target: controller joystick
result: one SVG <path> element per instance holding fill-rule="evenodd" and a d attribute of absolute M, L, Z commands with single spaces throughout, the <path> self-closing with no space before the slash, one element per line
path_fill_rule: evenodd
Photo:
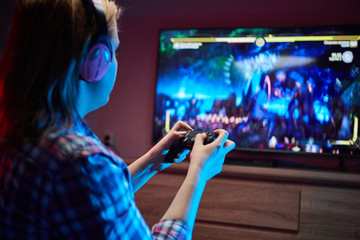
<path fill-rule="evenodd" d="M 195 136 L 200 133 L 204 133 L 200 131 L 191 131 L 187 130 L 187 134 L 184 137 L 177 140 L 170 146 L 170 150 L 169 151 L 165 157 L 165 162 L 169 163 L 173 163 L 178 154 L 182 152 L 185 149 L 192 150 L 195 140 Z M 218 135 L 216 133 L 210 132 L 212 133 L 206 133 L 207 135 L 206 139 L 204 141 L 204 145 L 208 144 L 214 141 Z"/>

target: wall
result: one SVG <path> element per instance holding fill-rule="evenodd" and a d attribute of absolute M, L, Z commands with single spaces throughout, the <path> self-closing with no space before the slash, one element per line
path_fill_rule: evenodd
<path fill-rule="evenodd" d="M 132 0 L 123 0 L 119 2 L 125 9 L 120 25 L 120 50 L 118 56 L 119 69 L 117 82 L 113 91 L 108 105 L 91 114 L 87 118 L 95 131 L 101 138 L 105 133 L 115 136 L 115 143 L 122 157 L 137 157 L 146 152 L 151 146 L 152 124 L 156 69 L 157 45 L 157 38 L 158 30 L 162 28 L 222 27 L 282 26 L 301 25 L 348 24 L 360 24 L 359 10 L 360 6 L 360 1 L 356 0 L 304 0 L 300 1 L 292 0 L 285 1 L 277 0 L 184 0 L 180 1 L 168 0 L 154 0 L 150 1 Z"/>
<path fill-rule="evenodd" d="M 4 0 L 1 2 L 0 9 L 0 57 L 4 48 L 7 38 L 9 27 L 10 29 L 11 17 L 13 12 L 14 4 L 15 6 L 15 1 L 11 0 Z"/>

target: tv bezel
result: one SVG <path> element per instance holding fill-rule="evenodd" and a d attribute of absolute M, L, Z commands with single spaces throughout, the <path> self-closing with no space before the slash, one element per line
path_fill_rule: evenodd
<path fill-rule="evenodd" d="M 342 30 L 355 35 L 360 35 L 360 24 L 338 24 L 340 25 L 332 24 L 327 24 L 325 25 L 303 25 L 281 26 L 273 26 L 269 25 L 259 26 L 240 26 L 232 27 L 234 26 L 218 27 L 220 26 L 212 27 L 195 27 L 191 28 L 189 27 L 183 28 L 179 27 L 169 28 L 158 28 L 157 37 L 156 71 L 154 90 L 153 118 L 152 139 L 153 144 L 157 143 L 160 139 L 155 140 L 155 130 L 156 104 L 158 81 L 160 53 L 160 47 L 161 41 L 160 36 L 163 31 L 181 31 L 198 30 L 202 31 L 213 30 L 220 30 L 227 31 L 238 29 L 247 29 L 251 30 L 256 29 L 273 29 L 277 31 L 281 30 L 283 31 L 287 29 L 299 29 L 303 30 L 308 29 L 310 30 L 319 28 L 323 31 L 330 31 L 333 29 L 342 29 Z M 262 149 L 258 148 L 238 147 L 231 151 L 234 153 L 230 156 L 234 157 L 245 154 L 245 155 L 249 154 L 255 157 L 264 157 L 265 153 L 269 159 L 275 160 L 287 158 L 302 157 L 312 159 L 319 157 L 327 157 L 333 159 L 340 159 L 341 162 L 343 158 L 356 158 L 360 157 L 360 146 L 354 150 L 355 154 L 348 152 L 335 153 L 325 152 L 320 153 L 314 152 L 299 151 L 299 152 L 281 149 L 274 149 L 266 148 Z M 359 39 L 357 43 L 360 43 Z"/>

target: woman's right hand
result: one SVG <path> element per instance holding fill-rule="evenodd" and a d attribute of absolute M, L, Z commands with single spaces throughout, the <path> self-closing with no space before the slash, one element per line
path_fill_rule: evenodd
<path fill-rule="evenodd" d="M 206 181 L 210 179 L 216 175 L 221 172 L 222 168 L 225 158 L 226 154 L 231 151 L 235 147 L 235 143 L 228 139 L 229 134 L 226 130 L 218 129 L 213 132 L 219 135 L 216 140 L 209 144 L 205 145 L 203 143 L 206 138 L 206 134 L 197 134 L 195 138 L 195 142 L 192 150 L 190 154 L 190 169 L 197 171 L 201 175 L 198 175 L 201 179 Z"/>
<path fill-rule="evenodd" d="M 170 206 L 162 218 L 162 220 L 167 219 L 177 219 L 184 222 L 188 227 L 192 231 L 200 201 L 202 195 L 207 181 L 217 174 L 221 172 L 226 154 L 235 147 L 235 142 L 228 140 L 229 132 L 220 129 L 213 132 L 219 135 L 212 143 L 204 145 L 204 141 L 207 137 L 205 133 L 195 135 L 195 140 L 193 148 L 190 154 L 190 165 L 185 179 Z"/>

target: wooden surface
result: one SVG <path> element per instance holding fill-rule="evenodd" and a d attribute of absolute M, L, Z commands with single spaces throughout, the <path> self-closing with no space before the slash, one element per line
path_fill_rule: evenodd
<path fill-rule="evenodd" d="M 360 187 L 360 173 L 346 173 L 339 171 L 320 170 L 296 169 L 268 168 L 270 167 L 255 167 L 231 165 L 224 164 L 222 172 L 215 178 L 226 178 L 249 179 L 271 181 L 283 181 L 287 182 L 304 183 L 335 186 Z M 188 162 L 184 162 L 172 166 L 165 171 L 168 173 L 182 173 L 186 172 L 189 164 Z"/>
<path fill-rule="evenodd" d="M 351 240 L 360 239 L 360 190 L 332 188 L 305 187 L 302 189 L 301 200 L 301 215 L 300 220 L 301 236 L 305 239 L 314 239 L 313 236 L 318 236 L 318 239 L 347 239 Z"/>
<path fill-rule="evenodd" d="M 291 231 L 298 231 L 299 221 L 300 189 L 285 187 L 280 188 L 276 185 L 267 183 L 261 184 L 255 182 L 243 181 L 236 181 L 225 179 L 217 179 L 208 183 L 203 196 L 199 209 L 197 217 L 198 220 L 214 223 L 218 223 L 233 224 L 245 226 L 252 226 L 273 229 L 281 229 Z"/>
<path fill-rule="evenodd" d="M 201 201 L 193 234 L 193 239 L 215 240 L 246 239 L 252 240 L 273 239 L 345 240 L 351 240 L 360 239 L 360 175 L 335 172 L 327 172 L 249 167 L 240 167 L 224 166 L 223 172 L 208 183 Z M 155 176 L 135 194 L 135 200 L 147 223 L 150 227 L 157 222 L 166 211 L 186 175 L 187 163 L 166 170 Z"/>

